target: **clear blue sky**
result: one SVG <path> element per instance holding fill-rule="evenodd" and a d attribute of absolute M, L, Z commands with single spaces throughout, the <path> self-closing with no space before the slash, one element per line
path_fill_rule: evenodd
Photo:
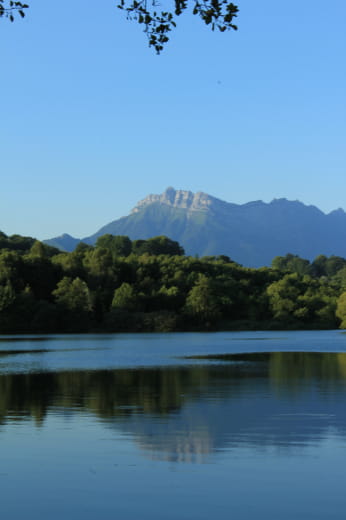
<path fill-rule="evenodd" d="M 260 199 L 267 201 L 282 197 L 316 205 L 326 212 L 339 207 L 346 208 L 346 4 L 345 0 L 307 0 L 297 3 L 277 1 L 239 0 L 238 32 L 213 33 L 192 16 L 183 15 L 165 50 L 159 57 L 147 45 L 146 37 L 137 23 L 127 21 L 114 0 L 75 0 L 71 1 L 31 0 L 27 17 L 12 24 L 0 19 L 1 62 L 0 173 L 2 192 L 0 211 L 0 229 L 8 234 L 18 233 L 43 239 L 67 232 L 77 237 L 89 235 L 108 222 L 127 214 L 138 200 L 150 193 L 161 193 L 167 186 L 204 192 L 237 204 Z"/>

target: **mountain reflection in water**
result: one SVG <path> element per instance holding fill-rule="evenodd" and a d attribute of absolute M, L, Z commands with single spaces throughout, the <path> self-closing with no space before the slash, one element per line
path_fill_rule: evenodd
<path fill-rule="evenodd" d="M 346 438 L 346 353 L 320 353 L 278 352 L 271 353 L 206 356 L 200 365 L 160 368 L 51 372 L 0 376 L 0 434 L 2 425 L 33 419 L 39 428 L 45 428 L 45 418 L 53 415 L 62 417 L 73 414 L 92 416 L 107 429 L 119 431 L 129 436 L 153 459 L 186 462 L 207 462 L 212 454 L 227 449 L 231 450 L 242 446 L 263 451 L 267 449 L 300 450 L 323 441 L 331 433 Z"/>

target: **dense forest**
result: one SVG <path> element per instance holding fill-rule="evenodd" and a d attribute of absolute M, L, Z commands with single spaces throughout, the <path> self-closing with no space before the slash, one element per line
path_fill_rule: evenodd
<path fill-rule="evenodd" d="M 257 269 L 245 268 L 223 255 L 201 258 L 186 256 L 178 243 L 164 236 L 132 241 L 126 236 L 102 235 L 94 247 L 80 243 L 72 254 L 63 252 L 29 237 L 10 236 L 0 233 L 0 333 L 23 333 L 148 331 L 274 329 L 346 328 L 346 260 L 340 257 L 320 255 L 312 262 L 291 254 L 273 259 L 271 266 Z"/>

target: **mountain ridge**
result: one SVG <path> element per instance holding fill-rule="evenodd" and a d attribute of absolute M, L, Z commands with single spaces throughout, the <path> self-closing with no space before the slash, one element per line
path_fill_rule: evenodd
<path fill-rule="evenodd" d="M 230 256 L 233 260 L 250 267 L 257 267 L 270 264 L 273 257 L 290 253 L 298 255 L 311 260 L 320 254 L 346 256 L 346 213 L 340 208 L 326 214 L 314 205 L 306 205 L 298 200 L 290 201 L 284 198 L 274 199 L 268 203 L 258 200 L 240 204 L 227 202 L 202 192 L 195 193 L 185 190 L 179 190 L 169 187 L 161 194 L 151 194 L 139 201 L 129 214 L 111 222 L 102 227 L 95 233 L 80 240 L 66 234 L 44 242 L 66 250 L 72 250 L 81 241 L 94 245 L 99 236 L 108 233 L 115 235 L 126 235 L 133 239 L 145 239 L 160 235 L 166 235 L 180 243 L 184 248 L 187 254 L 200 256 L 224 254 Z"/>

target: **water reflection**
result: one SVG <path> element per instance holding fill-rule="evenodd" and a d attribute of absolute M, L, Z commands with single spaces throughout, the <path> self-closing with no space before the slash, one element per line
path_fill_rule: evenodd
<path fill-rule="evenodd" d="M 207 461 L 209 454 L 246 445 L 259 450 L 272 448 L 293 449 L 316 444 L 326 438 L 331 430 L 346 438 L 345 398 L 346 394 L 346 354 L 298 353 L 273 353 L 209 356 L 211 364 L 155 369 L 106 370 L 6 375 L 0 376 L 0 424 L 33 419 L 38 427 L 44 427 L 45 418 L 50 415 L 82 414 L 94 417 L 106 427 L 129 434 L 150 458 L 177 461 Z"/>

